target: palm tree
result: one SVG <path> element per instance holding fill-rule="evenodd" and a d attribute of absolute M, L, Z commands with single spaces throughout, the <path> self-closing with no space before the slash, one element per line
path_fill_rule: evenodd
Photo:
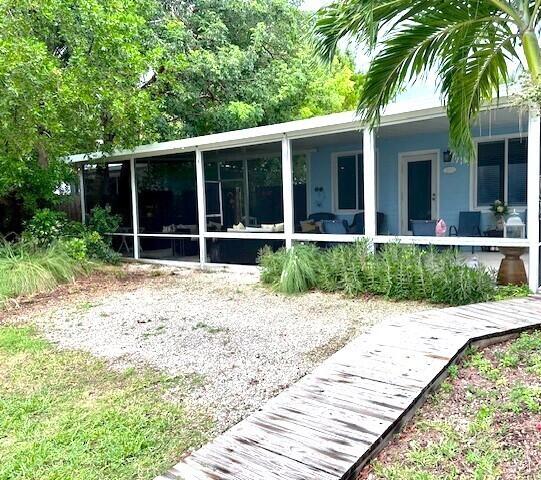
<path fill-rule="evenodd" d="M 533 85 L 541 84 L 541 52 L 538 35 L 541 19 L 541 0 L 335 0 L 333 4 L 319 11 L 316 18 L 316 40 L 318 49 L 326 59 L 331 59 L 336 52 L 339 41 L 344 38 L 351 38 L 367 46 L 370 51 L 378 51 L 367 72 L 359 103 L 359 112 L 363 121 L 371 125 L 377 124 L 382 109 L 391 101 L 398 91 L 410 82 L 431 72 L 436 72 L 442 96 L 445 101 L 450 124 L 450 147 L 458 158 L 468 161 L 475 153 L 471 127 L 484 103 L 493 99 L 502 85 L 508 85 L 510 77 L 510 66 L 525 59 L 524 69 Z"/>

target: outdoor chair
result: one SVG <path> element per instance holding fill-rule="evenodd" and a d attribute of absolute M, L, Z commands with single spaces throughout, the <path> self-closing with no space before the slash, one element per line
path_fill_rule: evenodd
<path fill-rule="evenodd" d="M 348 233 L 352 234 L 363 235 L 365 234 L 365 224 L 364 213 L 362 212 L 354 215 L 352 223 L 348 226 Z M 382 212 L 377 212 L 377 235 L 381 234 L 383 227 L 385 216 Z"/>
<path fill-rule="evenodd" d="M 466 237 L 473 237 L 482 236 L 480 227 L 481 223 L 481 212 L 462 211 L 459 215 L 459 223 L 458 228 L 455 226 L 449 226 L 449 236 Z M 472 246 L 472 255 L 475 251 L 475 246 Z"/>

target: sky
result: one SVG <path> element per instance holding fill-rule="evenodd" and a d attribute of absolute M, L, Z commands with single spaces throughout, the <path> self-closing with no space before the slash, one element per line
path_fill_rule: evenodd
<path fill-rule="evenodd" d="M 436 78 L 432 76 L 428 81 L 420 81 L 411 86 L 398 96 L 397 100 L 402 100 L 406 101 L 419 99 L 420 100 L 430 98 L 437 96 L 436 87 L 435 89 Z M 356 56 L 356 65 L 359 70 L 364 71 L 368 68 L 370 61 L 370 56 L 365 55 L 362 48 L 358 48 Z M 301 8 L 308 11 L 315 11 L 323 6 L 332 2 L 332 0 L 305 0 Z"/>

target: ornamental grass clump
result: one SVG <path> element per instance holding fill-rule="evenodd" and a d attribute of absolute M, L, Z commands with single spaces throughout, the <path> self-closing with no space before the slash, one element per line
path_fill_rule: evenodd
<path fill-rule="evenodd" d="M 3 241 L 0 244 L 0 305 L 11 298 L 43 292 L 50 291 L 60 284 L 72 281 L 77 277 L 88 273 L 92 267 L 91 263 L 75 258 L 62 242 L 56 242 L 47 247 L 39 247 L 32 243 L 22 242 L 13 244 Z"/>
<path fill-rule="evenodd" d="M 261 278 L 264 283 L 272 285 L 278 291 L 288 294 L 295 294 L 305 292 L 314 288 L 317 284 L 317 274 L 320 257 L 317 247 L 310 245 L 299 244 L 288 250 L 281 249 L 274 253 L 269 247 L 262 249 L 259 256 L 259 263 L 262 268 Z"/>

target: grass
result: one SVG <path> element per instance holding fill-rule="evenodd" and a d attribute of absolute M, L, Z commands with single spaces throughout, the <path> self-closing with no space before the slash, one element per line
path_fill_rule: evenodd
<path fill-rule="evenodd" d="M 92 263 L 84 261 L 78 261 L 71 256 L 61 243 L 56 243 L 46 248 L 39 248 L 27 243 L 21 242 L 17 244 L 11 244 L 3 241 L 0 245 L 0 306 L 10 299 L 21 296 L 50 291 L 60 284 L 73 281 L 79 276 L 87 274 L 92 268 Z"/>
<path fill-rule="evenodd" d="M 133 369 L 123 373 L 111 371 L 105 363 L 83 353 L 59 351 L 37 336 L 30 328 L 0 327 L 0 459 L 0 479 L 5 480 L 98 480 L 105 479 L 126 480 L 149 479 L 161 473 L 177 461 L 183 452 L 202 443 L 211 426 L 209 420 L 201 414 L 164 400 L 163 395 L 168 388 L 173 386 L 183 391 L 193 388 L 198 379 L 164 377 L 151 372 L 138 373 Z"/>
<path fill-rule="evenodd" d="M 472 350 L 461 366 L 450 369 L 449 377 L 417 415 L 414 422 L 387 447 L 373 464 L 362 472 L 359 478 L 378 480 L 403 480 L 470 479 L 474 480 L 519 479 L 541 479 L 541 461 L 538 453 L 541 449 L 541 331 L 522 334 L 518 339 L 479 351 Z"/>

